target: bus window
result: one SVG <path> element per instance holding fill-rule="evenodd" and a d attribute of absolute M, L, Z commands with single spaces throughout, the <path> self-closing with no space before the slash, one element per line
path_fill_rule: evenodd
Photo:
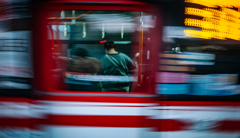
<path fill-rule="evenodd" d="M 154 28 L 155 17 L 151 14 L 142 12 L 116 11 L 91 11 L 69 10 L 64 10 L 60 11 L 53 11 L 48 18 L 48 35 L 49 45 L 52 48 L 55 61 L 53 64 L 53 69 L 55 80 L 59 82 L 58 89 L 61 89 L 77 91 L 91 91 L 114 92 L 129 92 L 142 91 L 146 92 L 150 90 L 150 86 L 147 85 L 153 77 L 154 71 L 148 68 L 151 67 L 150 61 L 151 41 L 151 32 Z"/>

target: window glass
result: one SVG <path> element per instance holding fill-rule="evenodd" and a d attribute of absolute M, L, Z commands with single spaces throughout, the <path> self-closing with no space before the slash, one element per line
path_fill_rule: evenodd
<path fill-rule="evenodd" d="M 48 18 L 48 39 L 49 44 L 52 48 L 55 61 L 53 65 L 54 78 L 59 82 L 58 88 L 63 89 L 77 91 L 91 91 L 114 92 L 124 92 L 145 91 L 149 91 L 145 83 L 149 81 L 153 73 L 154 72 L 146 68 L 151 65 L 149 61 L 150 47 L 150 37 L 151 33 L 154 28 L 155 17 L 151 14 L 140 12 L 118 11 L 95 11 L 64 10 L 60 11 L 53 11 Z"/>

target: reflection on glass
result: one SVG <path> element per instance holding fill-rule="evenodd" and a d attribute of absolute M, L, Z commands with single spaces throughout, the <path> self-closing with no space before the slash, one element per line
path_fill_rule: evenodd
<path fill-rule="evenodd" d="M 67 89 L 81 91 L 92 91 L 115 92 L 123 92 L 138 91 L 138 88 L 145 83 L 146 79 L 149 79 L 149 70 L 146 69 L 149 64 L 144 58 L 149 59 L 149 49 L 148 52 L 148 57 L 143 47 L 149 44 L 143 42 L 150 42 L 150 38 L 149 36 L 152 29 L 154 29 L 155 19 L 153 15 L 140 12 L 116 11 L 85 11 L 72 10 L 62 11 L 53 11 L 48 19 L 48 32 L 49 46 L 51 46 L 53 50 L 53 55 L 55 59 L 54 67 L 55 77 L 62 78 L 65 84 L 63 89 Z M 63 77 L 59 74 L 64 74 L 64 77 Z"/>

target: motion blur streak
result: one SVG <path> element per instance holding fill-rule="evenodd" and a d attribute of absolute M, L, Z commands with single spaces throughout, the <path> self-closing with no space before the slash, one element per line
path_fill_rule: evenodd
<path fill-rule="evenodd" d="M 0 138 L 152 138 L 240 138 L 240 53 L 240 2 L 236 0 L 0 0 Z"/>

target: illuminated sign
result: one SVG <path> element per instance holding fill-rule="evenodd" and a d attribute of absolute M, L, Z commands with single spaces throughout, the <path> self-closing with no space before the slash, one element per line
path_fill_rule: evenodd
<path fill-rule="evenodd" d="M 238 12 L 236 7 L 240 7 L 240 3 L 235 0 L 225 0 L 227 1 L 219 0 L 185 0 L 186 3 L 193 3 L 204 6 L 202 7 L 205 7 L 201 9 L 193 7 L 186 7 L 185 10 L 185 14 L 190 16 L 189 18 L 185 18 L 185 20 L 184 24 L 187 26 L 198 27 L 203 29 L 201 30 L 196 30 L 186 29 L 184 30 L 185 36 L 192 37 L 202 38 L 205 39 L 209 39 L 213 38 L 225 40 L 227 39 L 240 40 L 240 12 Z M 194 17 L 198 17 L 199 18 L 194 18 Z"/>
<path fill-rule="evenodd" d="M 220 6 L 221 7 L 230 7 L 228 8 L 236 7 L 240 6 L 240 4 L 238 0 L 185 0 L 185 2 L 189 3 L 193 3 L 209 7 L 214 7 L 212 8 Z"/>

